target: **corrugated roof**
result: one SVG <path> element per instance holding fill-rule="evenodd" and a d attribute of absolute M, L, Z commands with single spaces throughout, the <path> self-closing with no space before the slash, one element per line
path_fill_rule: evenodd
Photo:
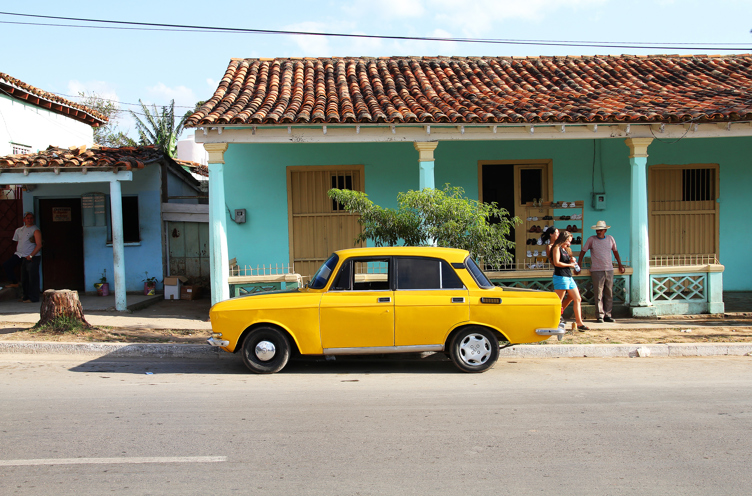
<path fill-rule="evenodd" d="M 186 123 L 188 127 L 241 124 L 378 123 L 521 123 L 679 122 L 691 120 L 698 122 L 752 120 L 752 54 L 723 56 L 692 55 L 544 57 L 396 57 L 232 59 L 215 93 Z"/>

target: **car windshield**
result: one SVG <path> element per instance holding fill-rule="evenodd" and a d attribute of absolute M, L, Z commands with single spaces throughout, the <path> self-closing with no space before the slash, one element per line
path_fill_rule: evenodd
<path fill-rule="evenodd" d="M 490 289 L 494 287 L 494 286 L 474 261 L 468 256 L 465 261 L 465 265 L 475 280 L 479 287 L 486 289 Z"/>
<path fill-rule="evenodd" d="M 319 268 L 312 278 L 309 287 L 313 289 L 323 289 L 326 285 L 334 269 L 338 262 L 338 257 L 336 254 L 332 254 L 328 260 Z"/>

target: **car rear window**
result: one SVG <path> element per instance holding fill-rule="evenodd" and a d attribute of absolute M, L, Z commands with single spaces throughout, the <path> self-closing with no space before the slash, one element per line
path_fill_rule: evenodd
<path fill-rule="evenodd" d="M 427 258 L 409 257 L 401 257 L 397 259 L 397 289 L 401 290 L 420 289 L 460 289 L 464 287 L 461 281 L 449 264 L 443 260 Z"/>
<path fill-rule="evenodd" d="M 494 288 L 494 286 L 485 275 L 475 262 L 469 256 L 465 260 L 465 264 L 467 268 L 478 285 L 480 287 L 484 289 L 490 289 Z"/>

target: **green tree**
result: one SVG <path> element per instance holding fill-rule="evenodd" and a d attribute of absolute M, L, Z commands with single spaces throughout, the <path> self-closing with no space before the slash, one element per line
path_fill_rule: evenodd
<path fill-rule="evenodd" d="M 494 203 L 483 203 L 465 197 L 463 188 L 447 185 L 443 190 L 427 188 L 420 191 L 410 191 L 398 194 L 399 209 L 384 208 L 374 204 L 365 193 L 350 190 L 330 189 L 327 196 L 341 204 L 346 211 L 360 214 L 359 221 L 363 229 L 355 242 L 370 240 L 378 246 L 397 246 L 401 240 L 405 246 L 431 245 L 432 240 L 439 246 L 465 249 L 488 266 L 495 267 L 513 261 L 510 252 L 515 243 L 507 239 L 513 227 L 522 221 L 517 217 L 509 218 L 509 212 Z"/>
<path fill-rule="evenodd" d="M 183 124 L 186 117 L 185 116 L 176 122 L 174 104 L 174 100 L 171 100 L 169 106 L 162 106 L 161 111 L 158 111 L 156 105 L 152 105 L 151 110 L 139 99 L 143 114 L 140 118 L 135 112 L 130 111 L 136 122 L 136 127 L 139 134 L 139 144 L 144 145 L 155 145 L 171 157 L 175 157 L 177 150 L 177 141 L 183 130 Z"/>
<path fill-rule="evenodd" d="M 136 145 L 135 141 L 129 137 L 122 131 L 118 127 L 117 123 L 120 118 L 120 113 L 122 112 L 116 102 L 101 97 L 94 92 L 87 94 L 84 92 L 78 92 L 81 99 L 81 104 L 92 109 L 105 116 L 109 120 L 106 124 L 93 128 L 94 142 L 100 146 L 111 147 L 132 146 Z"/>

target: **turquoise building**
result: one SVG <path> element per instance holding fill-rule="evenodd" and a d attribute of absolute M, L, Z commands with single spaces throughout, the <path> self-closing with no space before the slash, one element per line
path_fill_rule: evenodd
<path fill-rule="evenodd" d="M 536 228 L 549 225 L 570 229 L 585 241 L 597 220 L 606 220 L 629 270 L 617 279 L 617 302 L 632 315 L 723 312 L 723 291 L 751 291 L 752 287 L 743 257 L 752 238 L 744 207 L 752 182 L 749 152 L 752 141 L 752 100 L 749 96 L 752 62 L 751 56 L 685 57 L 621 57 L 479 58 L 470 57 L 279 59 L 233 59 L 214 96 L 187 121 L 209 153 L 212 290 L 214 302 L 230 296 L 230 258 L 250 277 L 292 271 L 307 277 L 333 250 L 353 246 L 358 221 L 325 197 L 330 187 L 362 190 L 378 205 L 395 208 L 397 193 L 426 187 L 462 186 L 469 198 L 496 202 L 523 220 L 514 232 L 515 262 L 509 266 L 487 268 L 498 284 L 547 289 L 552 269 L 535 252 Z M 585 270 L 579 283 L 587 301 L 589 274 Z"/>

